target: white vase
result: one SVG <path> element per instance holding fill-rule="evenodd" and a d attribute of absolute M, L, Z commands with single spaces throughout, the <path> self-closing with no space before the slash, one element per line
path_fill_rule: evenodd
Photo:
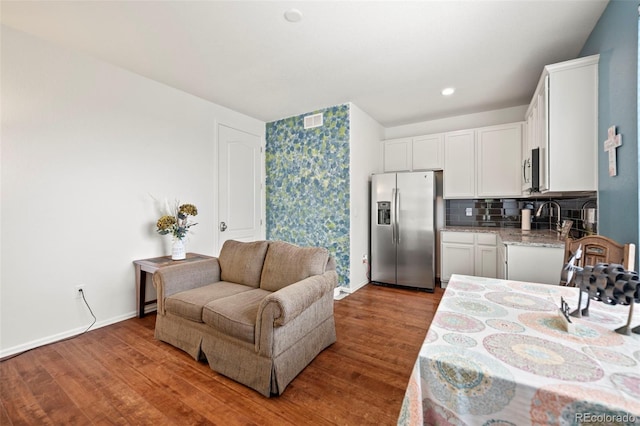
<path fill-rule="evenodd" d="M 186 258 L 186 252 L 184 243 L 182 239 L 177 238 L 173 240 L 172 249 L 172 254 L 171 256 L 172 260 L 182 260 Z"/>

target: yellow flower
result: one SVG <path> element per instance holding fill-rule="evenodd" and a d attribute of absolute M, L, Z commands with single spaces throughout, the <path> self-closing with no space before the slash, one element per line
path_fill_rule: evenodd
<path fill-rule="evenodd" d="M 160 218 L 157 222 L 157 228 L 159 232 L 164 231 L 169 231 L 176 222 L 176 220 L 174 216 L 166 215 Z"/>
<path fill-rule="evenodd" d="M 195 205 L 191 204 L 184 204 L 179 207 L 179 213 L 186 215 L 196 216 L 198 213 L 197 208 Z"/>
<path fill-rule="evenodd" d="M 188 216 L 196 216 L 198 212 L 196 206 L 192 204 L 185 204 L 179 205 L 179 201 L 176 201 L 174 209 L 175 213 L 174 215 L 166 215 L 161 217 L 157 222 L 157 232 L 162 235 L 172 234 L 174 238 L 183 239 L 186 235 L 190 227 L 197 225 L 198 224 L 188 221 Z"/>

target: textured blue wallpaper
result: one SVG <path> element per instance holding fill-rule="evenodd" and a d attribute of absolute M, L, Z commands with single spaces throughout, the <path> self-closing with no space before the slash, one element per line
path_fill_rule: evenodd
<path fill-rule="evenodd" d="M 349 145 L 349 104 L 344 104 L 266 124 L 266 237 L 271 240 L 281 240 L 304 246 L 318 246 L 327 247 L 336 260 L 340 286 L 349 285 L 350 232 Z M 324 119 L 323 126 L 305 130 L 303 126 L 304 115 L 323 113 Z"/>

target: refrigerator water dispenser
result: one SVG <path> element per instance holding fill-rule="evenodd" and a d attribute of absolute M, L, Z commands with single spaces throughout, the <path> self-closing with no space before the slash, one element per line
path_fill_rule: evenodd
<path fill-rule="evenodd" d="M 378 219 L 377 224 L 380 225 L 391 225 L 391 216 L 390 214 L 391 210 L 390 205 L 392 204 L 388 201 L 382 201 L 377 203 L 378 207 L 378 216 L 377 214 Z"/>

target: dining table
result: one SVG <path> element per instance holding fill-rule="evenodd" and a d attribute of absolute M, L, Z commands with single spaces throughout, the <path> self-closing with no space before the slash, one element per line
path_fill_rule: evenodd
<path fill-rule="evenodd" d="M 627 322 L 630 305 L 610 305 L 600 301 L 591 301 L 588 316 L 572 317 L 568 323 L 560 308 L 563 300 L 571 311 L 577 308 L 580 288 L 459 275 L 452 275 L 420 350 L 408 382 L 397 425 L 480 425 L 487 426 L 526 425 L 640 425 L 640 335 L 633 333 L 627 336 L 614 330 Z M 640 325 L 640 313 L 633 318 L 632 327 Z"/>

